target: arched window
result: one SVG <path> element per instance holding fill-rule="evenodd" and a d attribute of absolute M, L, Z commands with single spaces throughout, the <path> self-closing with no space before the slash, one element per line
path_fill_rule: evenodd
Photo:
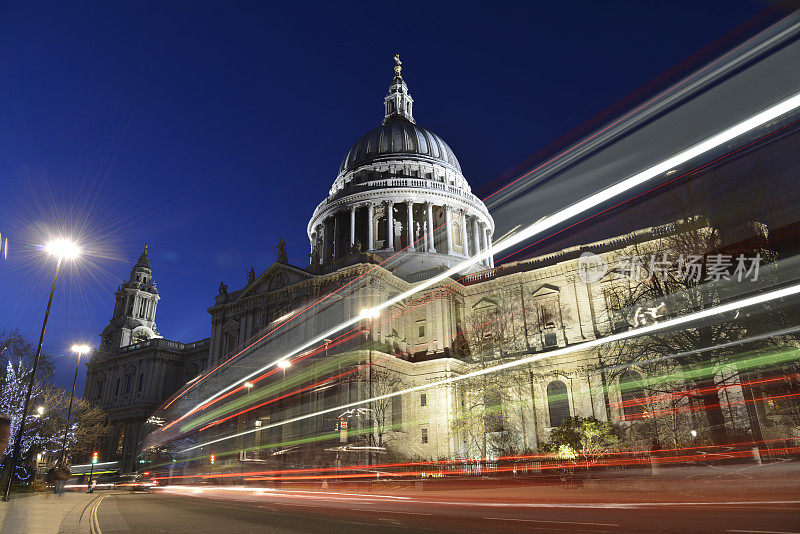
<path fill-rule="evenodd" d="M 144 373 L 140 373 L 138 381 L 137 391 L 142 393 L 144 377 Z"/>
<path fill-rule="evenodd" d="M 570 415 L 569 401 L 568 397 L 566 384 L 560 380 L 554 380 L 549 383 L 547 387 L 547 397 L 550 420 L 550 427 L 559 427 Z"/>
<path fill-rule="evenodd" d="M 643 382 L 641 375 L 632 371 L 627 371 L 620 376 L 619 381 L 624 419 L 627 420 L 637 420 L 647 417 L 647 412 L 646 395 L 642 386 Z"/>

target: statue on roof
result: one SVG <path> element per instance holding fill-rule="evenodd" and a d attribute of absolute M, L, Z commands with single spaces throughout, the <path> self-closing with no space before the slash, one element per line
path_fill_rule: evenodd
<path fill-rule="evenodd" d="M 247 273 L 247 285 L 252 284 L 255 280 L 255 275 L 254 268 L 251 266 Z"/>
<path fill-rule="evenodd" d="M 276 247 L 275 246 L 278 255 L 277 262 L 281 263 L 288 264 L 288 259 L 286 249 L 286 244 L 282 236 Z"/>
<path fill-rule="evenodd" d="M 224 282 L 220 282 L 219 289 L 219 294 L 222 295 L 227 295 L 227 286 Z"/>
<path fill-rule="evenodd" d="M 397 77 L 401 77 L 402 63 L 400 59 L 399 54 L 395 54 L 394 59 L 394 60 L 396 64 L 394 68 L 395 74 Z"/>

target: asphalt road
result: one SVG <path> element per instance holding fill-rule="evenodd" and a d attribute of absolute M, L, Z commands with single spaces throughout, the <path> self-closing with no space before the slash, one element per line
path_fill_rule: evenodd
<path fill-rule="evenodd" d="M 97 506 L 95 534 L 130 533 L 189 533 L 194 534 L 295 533 L 423 532 L 672 532 L 689 533 L 694 532 L 769 533 L 800 532 L 800 495 L 795 503 L 753 502 L 749 504 L 693 504 L 687 503 L 635 504 L 605 503 L 592 505 L 584 503 L 530 503 L 487 501 L 453 502 L 431 499 L 424 495 L 413 497 L 374 496 L 313 492 L 236 492 L 232 495 L 211 491 L 196 493 L 189 489 L 185 495 L 165 494 L 106 494 Z"/>

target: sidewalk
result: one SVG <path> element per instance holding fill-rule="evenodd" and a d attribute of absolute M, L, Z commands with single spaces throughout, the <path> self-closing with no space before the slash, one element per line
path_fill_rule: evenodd
<path fill-rule="evenodd" d="M 93 494 L 87 494 L 83 492 L 66 492 L 60 496 L 48 493 L 25 496 L 13 496 L 9 502 L 0 502 L 0 533 L 5 534 L 57 534 L 61 532 L 80 532 L 79 523 L 81 515 L 91 502 L 102 494 L 97 492 Z M 84 531 L 88 533 L 88 523 L 84 520 Z"/>

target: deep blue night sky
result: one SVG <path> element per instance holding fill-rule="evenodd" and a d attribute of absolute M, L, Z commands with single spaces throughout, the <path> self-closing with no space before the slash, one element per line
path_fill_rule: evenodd
<path fill-rule="evenodd" d="M 0 330 L 20 329 L 32 342 L 37 339 L 53 269 L 33 247 L 45 228 L 79 229 L 87 245 L 87 256 L 60 280 L 44 347 L 59 358 L 57 380 L 70 383 L 73 364 L 62 356 L 74 341 L 96 342 L 111 315 L 114 290 L 128 274 L 144 243 L 150 242 L 153 272 L 162 295 L 156 319 L 160 333 L 171 340 L 194 341 L 210 333 L 209 307 L 221 279 L 233 290 L 243 286 L 251 264 L 258 274 L 274 260 L 276 241 L 284 236 L 292 264 L 307 266 L 306 224 L 316 204 L 325 197 L 343 156 L 355 139 L 382 120 L 382 99 L 392 76 L 393 54 L 400 52 L 417 122 L 441 135 L 452 146 L 473 189 L 483 190 L 539 150 L 765 9 L 763 3 L 719 1 L 526 3 L 524 8 L 492 3 L 373 2 L 343 7 L 337 3 L 192 3 L 27 2 L 0 7 L 0 231 L 10 241 L 8 259 L 0 261 Z"/>

